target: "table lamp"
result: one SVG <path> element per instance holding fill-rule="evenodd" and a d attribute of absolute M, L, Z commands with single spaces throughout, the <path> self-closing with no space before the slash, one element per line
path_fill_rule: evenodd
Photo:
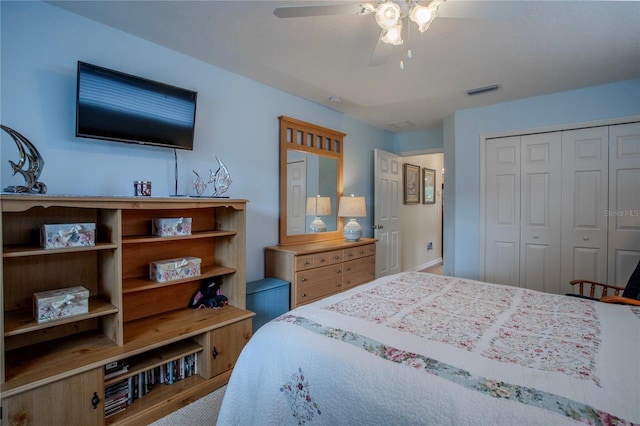
<path fill-rule="evenodd" d="M 348 241 L 358 241 L 362 235 L 362 229 L 355 218 L 358 217 L 366 217 L 365 197 L 355 197 L 353 194 L 348 197 L 340 197 L 338 216 L 349 218 L 348 222 L 344 225 L 343 236 Z"/>
<path fill-rule="evenodd" d="M 306 212 L 306 216 L 315 216 L 315 219 L 311 223 L 309 227 L 310 232 L 326 232 L 327 228 L 326 225 L 319 216 L 326 216 L 331 215 L 331 202 L 329 197 L 322 197 L 319 195 L 316 197 L 310 197 L 307 199 Z"/>

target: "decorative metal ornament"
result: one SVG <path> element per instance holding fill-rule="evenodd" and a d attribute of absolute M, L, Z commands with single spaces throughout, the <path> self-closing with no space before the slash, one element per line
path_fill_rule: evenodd
<path fill-rule="evenodd" d="M 35 146 L 27 139 L 19 133 L 12 129 L 0 124 L 0 128 L 10 135 L 17 145 L 20 156 L 20 160 L 17 164 L 10 160 L 9 162 L 13 170 L 13 175 L 20 173 L 25 180 L 25 186 L 10 186 L 4 189 L 5 192 L 23 193 L 35 193 L 44 194 L 48 191 L 46 185 L 38 180 L 44 166 L 44 160 Z M 28 167 L 25 171 L 23 168 L 28 161 Z"/>
<path fill-rule="evenodd" d="M 223 193 L 227 191 L 232 182 L 229 171 L 222 161 L 216 155 L 216 158 L 220 166 L 214 174 L 210 168 L 210 177 L 208 183 L 213 183 L 214 187 L 214 191 L 211 197 L 220 197 Z"/>
<path fill-rule="evenodd" d="M 202 177 L 194 170 L 191 171 L 195 174 L 196 178 L 193 182 L 193 186 L 196 191 L 197 195 L 197 196 L 201 196 L 202 194 L 205 190 L 207 186 L 207 185 Z"/>

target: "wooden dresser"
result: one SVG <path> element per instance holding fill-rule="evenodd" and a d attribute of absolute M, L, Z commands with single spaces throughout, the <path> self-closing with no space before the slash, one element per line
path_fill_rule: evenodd
<path fill-rule="evenodd" d="M 370 281 L 375 278 L 376 240 L 364 238 L 356 242 L 349 242 L 343 239 L 319 242 L 281 246 L 267 247 L 265 254 L 265 276 L 282 279 L 291 283 L 290 302 L 291 309 Z"/>

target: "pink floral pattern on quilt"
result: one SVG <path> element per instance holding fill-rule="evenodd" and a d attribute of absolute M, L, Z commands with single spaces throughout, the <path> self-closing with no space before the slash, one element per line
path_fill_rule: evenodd
<path fill-rule="evenodd" d="M 599 385 L 599 379 L 595 373 L 595 360 L 600 344 L 600 326 L 593 302 L 510 287 L 499 286 L 415 272 L 404 275 L 326 307 L 329 310 L 393 328 L 424 338 L 473 352 L 498 362 L 509 363 L 538 370 L 562 373 L 571 377 L 590 380 Z"/>

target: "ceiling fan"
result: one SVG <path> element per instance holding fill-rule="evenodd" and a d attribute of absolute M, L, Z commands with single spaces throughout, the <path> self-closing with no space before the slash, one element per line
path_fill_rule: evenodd
<path fill-rule="evenodd" d="M 278 7 L 274 10 L 274 15 L 280 18 L 295 18 L 334 15 L 373 15 L 381 30 L 377 45 L 369 62 L 369 66 L 375 66 L 385 64 L 393 51 L 393 46 L 403 45 L 403 28 L 409 26 L 413 22 L 421 33 L 426 31 L 436 18 L 481 19 L 511 19 L 521 12 L 522 2 L 503 2 L 499 5 L 493 2 L 432 0 L 378 0 L 374 2 L 359 3 L 325 4 L 284 6 Z M 407 58 L 411 59 L 411 50 L 407 47 Z M 404 69 L 404 62 L 400 60 L 400 68 Z"/>

